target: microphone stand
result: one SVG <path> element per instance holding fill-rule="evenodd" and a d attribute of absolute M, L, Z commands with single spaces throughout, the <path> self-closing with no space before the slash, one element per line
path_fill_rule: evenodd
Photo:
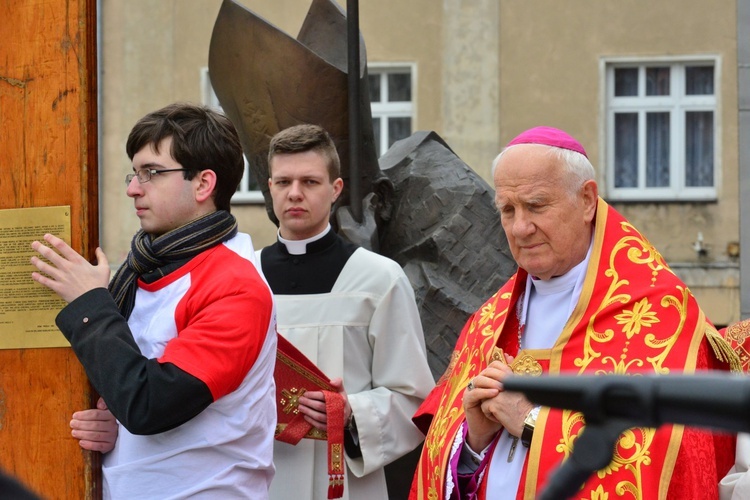
<path fill-rule="evenodd" d="M 632 421 L 625 419 L 611 419 L 600 422 L 588 422 L 577 438 L 571 455 L 551 475 L 548 482 L 538 500 L 556 500 L 572 498 L 580 489 L 592 473 L 605 467 L 611 462 L 614 448 L 618 439 L 622 432 L 635 426 Z"/>
<path fill-rule="evenodd" d="M 750 432 L 750 379 L 721 372 L 705 372 L 705 374 L 653 375 L 626 376 L 622 375 L 579 375 L 536 377 L 509 377 L 502 382 L 507 391 L 525 393 L 528 399 L 536 404 L 579 411 L 584 415 L 586 423 L 575 443 L 571 454 L 551 476 L 540 499 L 547 500 L 569 498 L 576 493 L 592 473 L 608 465 L 621 432 L 634 427 L 648 427 L 657 428 L 666 423 L 721 429 L 733 432 Z"/>

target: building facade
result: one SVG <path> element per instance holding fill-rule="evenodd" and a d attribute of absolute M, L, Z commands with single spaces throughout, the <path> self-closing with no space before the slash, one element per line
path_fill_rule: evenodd
<path fill-rule="evenodd" d="M 737 0 L 674 0 L 661 2 L 569 0 L 494 1 L 360 0 L 360 23 L 367 50 L 373 115 L 382 153 L 394 140 L 418 130 L 435 130 L 466 163 L 490 182 L 490 164 L 504 144 L 523 129 L 543 124 L 563 128 L 582 141 L 597 171 L 601 195 L 639 228 L 690 287 L 714 323 L 721 326 L 740 319 L 739 236 L 739 150 L 737 68 Z M 101 29 L 101 244 L 114 264 L 122 261 L 139 223 L 124 192 L 123 178 L 131 168 L 123 149 L 128 131 L 141 115 L 175 100 L 213 103 L 207 69 L 209 41 L 221 0 L 165 0 L 161 2 L 107 0 L 100 3 Z M 261 200 L 248 182 L 238 194 L 233 208 L 242 230 L 250 233 L 259 247 L 275 240 L 275 226 L 268 220 Z M 295 37 L 311 0 L 242 0 L 238 2 Z"/>

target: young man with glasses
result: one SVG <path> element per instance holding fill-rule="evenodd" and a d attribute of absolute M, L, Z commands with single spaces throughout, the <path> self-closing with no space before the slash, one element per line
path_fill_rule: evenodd
<path fill-rule="evenodd" d="M 93 266 L 58 238 L 48 234 L 43 237 L 49 247 L 36 240 L 31 247 L 45 258 L 31 257 L 38 270 L 32 278 L 56 292 L 69 303 L 55 319 L 102 398 L 98 409 L 76 413 L 84 437 L 112 428 L 107 407 L 119 422 L 114 448 L 102 459 L 104 498 L 266 498 L 273 473 L 272 454 L 275 415 L 273 373 L 276 346 L 274 301 L 256 265 L 250 236 L 237 232 L 237 222 L 229 212 L 230 200 L 244 172 L 240 142 L 230 120 L 212 110 L 188 104 L 174 104 L 144 116 L 131 131 L 126 147 L 134 172 L 126 176 L 128 196 L 132 198 L 141 227 L 133 239 L 131 252 L 110 283 L 108 262 L 101 248 L 96 250 L 97 264 Z"/>

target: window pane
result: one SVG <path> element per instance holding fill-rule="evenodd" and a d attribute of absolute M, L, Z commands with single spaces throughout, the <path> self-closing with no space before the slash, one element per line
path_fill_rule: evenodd
<path fill-rule="evenodd" d="M 659 112 L 646 114 L 646 187 L 668 187 L 670 183 L 670 112 Z"/>
<path fill-rule="evenodd" d="M 614 70 L 615 76 L 615 96 L 638 96 L 638 68 L 617 68 Z"/>
<path fill-rule="evenodd" d="M 411 75 L 408 73 L 393 73 L 388 75 L 388 102 L 411 101 Z"/>
<path fill-rule="evenodd" d="M 256 179 L 255 175 L 253 171 L 248 169 L 246 172 L 248 184 L 248 190 L 253 191 L 259 191 L 260 189 L 258 181 Z"/>
<path fill-rule="evenodd" d="M 373 117 L 372 121 L 373 135 L 374 142 L 376 149 L 376 153 L 378 157 L 382 156 L 383 152 L 381 150 L 381 119 L 377 117 Z"/>
<path fill-rule="evenodd" d="M 250 168 L 249 163 L 247 158 L 243 153 L 244 165 L 244 171 L 243 176 L 236 190 L 238 192 L 258 191 L 259 187 L 258 183 L 253 172 Z"/>
<path fill-rule="evenodd" d="M 411 135 L 411 117 L 396 117 L 388 119 L 388 146 L 390 147 L 396 141 L 407 137 Z"/>
<path fill-rule="evenodd" d="M 686 185 L 690 187 L 712 187 L 714 174 L 714 135 L 713 112 L 709 111 L 702 112 L 686 112 Z"/>
<path fill-rule="evenodd" d="M 688 95 L 712 95 L 714 92 L 714 70 L 713 66 L 688 66 L 686 69 L 686 82 L 685 93 Z"/>
<path fill-rule="evenodd" d="M 369 90 L 370 102 L 377 102 L 381 101 L 381 84 L 381 74 L 369 74 L 368 77 L 368 84 Z"/>
<path fill-rule="evenodd" d="M 252 171 L 246 170 L 241 181 L 236 190 L 238 192 L 256 191 L 260 190 L 254 174 Z"/>
<path fill-rule="evenodd" d="M 661 96 L 670 95 L 670 67 L 650 67 L 646 69 L 646 96 Z"/>
<path fill-rule="evenodd" d="M 617 113 L 615 116 L 615 143 L 614 147 L 615 163 L 615 187 L 619 188 L 623 187 L 638 187 L 638 113 Z"/>

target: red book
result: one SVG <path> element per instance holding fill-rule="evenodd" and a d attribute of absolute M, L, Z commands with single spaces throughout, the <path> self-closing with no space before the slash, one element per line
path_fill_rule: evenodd
<path fill-rule="evenodd" d="M 298 411 L 298 399 L 307 391 L 329 391 L 336 392 L 327 376 L 307 357 L 282 336 L 278 334 L 277 355 L 277 360 L 274 373 L 276 388 L 277 414 L 276 439 L 295 444 L 302 438 L 327 440 L 327 433 L 316 429 L 306 422 Z M 285 436 L 292 430 L 287 431 L 287 427 L 293 422 L 292 427 L 305 424 L 310 430 L 297 439 L 296 436 L 300 431 L 294 433 L 288 440 Z"/>
<path fill-rule="evenodd" d="M 300 351 L 282 336 L 277 334 L 277 357 L 274 376 L 276 386 L 277 420 L 275 439 L 294 445 L 304 438 L 327 440 L 328 445 L 329 499 L 340 498 L 343 494 L 344 465 L 343 461 L 344 419 L 344 398 L 331 384 L 330 379 Z M 323 391 L 325 397 L 328 432 L 318 430 L 306 421 L 298 409 L 299 399 L 306 391 Z"/>

